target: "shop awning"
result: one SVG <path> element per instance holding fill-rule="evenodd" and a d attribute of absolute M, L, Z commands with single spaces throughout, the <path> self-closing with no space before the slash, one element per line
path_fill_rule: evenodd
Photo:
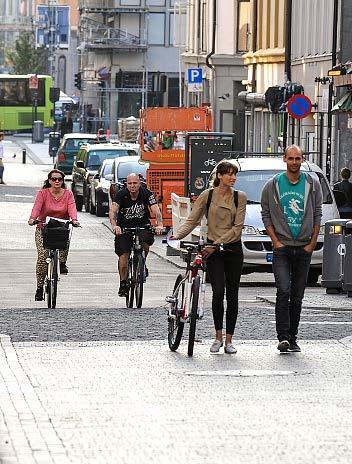
<path fill-rule="evenodd" d="M 352 112 L 352 91 L 349 91 L 334 105 L 331 111 L 333 112 L 342 111 L 348 112 Z"/>

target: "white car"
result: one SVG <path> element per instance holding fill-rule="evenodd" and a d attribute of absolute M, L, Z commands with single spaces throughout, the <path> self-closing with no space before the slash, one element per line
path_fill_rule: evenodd
<path fill-rule="evenodd" d="M 91 195 L 90 212 L 92 214 L 96 214 L 97 217 L 101 217 L 108 213 L 109 207 L 109 199 L 110 181 L 113 163 L 114 159 L 105 159 L 99 169 L 97 175 L 96 173 L 90 183 L 91 186 L 90 191 Z"/>
<path fill-rule="evenodd" d="M 245 157 L 234 160 L 227 160 L 237 165 L 239 169 L 234 189 L 244 191 L 247 195 L 247 204 L 245 220 L 242 233 L 242 240 L 244 257 L 243 274 L 254 272 L 272 272 L 272 244 L 270 238 L 267 234 L 261 216 L 261 194 L 265 183 L 275 175 L 286 170 L 286 166 L 281 157 Z M 306 171 L 310 175 L 318 178 L 323 191 L 322 224 L 316 247 L 312 257 L 308 279 L 308 283 L 316 283 L 322 271 L 324 231 L 324 225 L 327 220 L 339 218 L 337 206 L 331 189 L 328 182 L 321 169 L 315 164 L 304 161 L 301 167 L 302 171 Z M 215 174 L 215 168 L 210 177 L 210 186 Z"/>

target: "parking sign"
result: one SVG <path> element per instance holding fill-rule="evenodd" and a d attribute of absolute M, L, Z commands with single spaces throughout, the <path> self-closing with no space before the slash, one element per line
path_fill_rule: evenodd
<path fill-rule="evenodd" d="M 202 77 L 202 68 L 190 68 L 187 70 L 188 90 L 190 92 L 198 92 L 203 90 Z"/>

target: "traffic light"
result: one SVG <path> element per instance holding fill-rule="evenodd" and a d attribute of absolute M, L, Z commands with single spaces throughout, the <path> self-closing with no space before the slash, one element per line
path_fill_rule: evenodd
<path fill-rule="evenodd" d="M 49 98 L 52 103 L 54 103 L 58 101 L 60 97 L 60 88 L 51 87 L 49 93 Z"/>
<path fill-rule="evenodd" d="M 76 87 L 80 90 L 81 90 L 82 84 L 82 74 L 83 73 L 79 72 L 77 73 L 76 73 L 74 77 L 75 77 L 75 87 Z"/>
<path fill-rule="evenodd" d="M 285 95 L 285 88 L 281 86 L 272 86 L 274 87 L 269 87 L 265 93 L 265 101 L 269 109 L 272 113 L 277 113 L 280 111 L 284 111 Z"/>

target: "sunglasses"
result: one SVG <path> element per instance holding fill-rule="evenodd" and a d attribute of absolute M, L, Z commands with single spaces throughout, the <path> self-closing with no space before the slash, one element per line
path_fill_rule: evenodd
<path fill-rule="evenodd" d="M 62 182 L 63 180 L 63 178 L 61 177 L 50 177 L 50 181 L 51 180 L 54 182 L 59 181 L 57 182 Z"/>

